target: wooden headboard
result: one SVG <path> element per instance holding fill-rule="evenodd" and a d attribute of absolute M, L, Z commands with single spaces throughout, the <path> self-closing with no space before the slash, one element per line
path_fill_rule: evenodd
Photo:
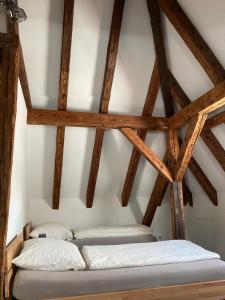
<path fill-rule="evenodd" d="M 28 222 L 23 229 L 23 233 L 22 233 L 14 238 L 11 243 L 7 246 L 5 250 L 4 261 L 4 290 L 5 298 L 8 299 L 11 297 L 12 284 L 15 276 L 16 269 L 14 265 L 12 264 L 12 260 L 17 256 L 18 256 L 21 251 L 23 247 L 23 244 L 25 240 L 29 239 L 29 232 L 30 234 L 32 228 L 32 224 Z"/>

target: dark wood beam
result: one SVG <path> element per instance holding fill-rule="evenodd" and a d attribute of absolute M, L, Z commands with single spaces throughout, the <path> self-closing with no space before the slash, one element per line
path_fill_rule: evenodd
<path fill-rule="evenodd" d="M 223 170 L 225 171 L 225 151 L 217 139 L 214 135 L 211 130 L 205 130 L 207 122 L 206 120 L 203 130 L 201 134 L 201 137 L 205 144 L 209 149 Z M 191 103 L 191 102 L 177 81 L 172 74 L 171 72 L 170 74 L 170 79 L 173 97 L 177 103 L 181 108 L 183 108 L 189 104 Z"/>
<path fill-rule="evenodd" d="M 174 115 L 174 103 L 171 91 L 168 66 L 164 41 L 164 36 L 163 32 L 162 19 L 160 8 L 157 0 L 147 0 L 147 3 L 151 21 L 153 35 L 156 54 L 158 62 L 158 66 L 163 97 L 164 102 L 166 111 L 166 117 L 170 117 Z M 171 210 L 174 218 L 178 218 L 173 210 L 174 204 L 171 199 Z M 175 185 L 173 183 L 170 188 L 173 190 Z M 170 169 L 172 170 L 173 166 L 171 164 Z M 181 200 L 183 202 L 183 194 Z M 182 188 L 179 190 L 182 191 Z M 181 196 L 179 192 L 179 196 Z"/>
<path fill-rule="evenodd" d="M 171 94 L 168 69 L 167 60 L 164 42 L 164 37 L 162 25 L 161 12 L 157 0 L 147 0 L 147 4 L 149 12 L 150 17 L 153 36 L 155 49 L 157 60 L 161 86 L 167 117 L 172 116 L 174 113 L 174 103 Z"/>
<path fill-rule="evenodd" d="M 158 206 L 159 200 L 159 199 L 163 199 L 169 183 L 161 174 L 158 174 L 157 177 L 156 181 L 154 185 L 146 211 L 143 219 L 142 224 L 147 226 L 151 226 L 156 211 Z"/>
<path fill-rule="evenodd" d="M 107 54 L 105 70 L 101 99 L 99 112 L 107 115 L 108 111 L 110 98 L 116 64 L 117 55 L 121 28 L 125 0 L 115 0 L 114 5 L 111 26 L 110 34 L 109 38 Z M 92 157 L 92 159 L 89 177 L 87 191 L 86 200 L 86 204 L 88 208 L 92 207 L 99 167 L 102 147 L 104 135 L 104 130 L 100 129 L 97 129 L 95 139 Z"/>
<path fill-rule="evenodd" d="M 21 86 L 23 93 L 24 98 L 27 110 L 27 111 L 31 111 L 32 109 L 31 97 L 30 93 L 29 86 L 26 69 L 25 64 L 22 47 L 20 39 L 18 37 L 19 49 L 19 57 L 20 55 L 19 64 L 19 77 Z M 18 23 L 12 22 L 8 19 L 7 26 L 8 31 L 11 35 L 15 35 L 19 37 L 19 28 Z"/>
<path fill-rule="evenodd" d="M 189 163 L 189 168 L 193 175 L 197 180 L 202 188 L 205 192 L 212 203 L 213 204 L 216 206 L 218 205 L 218 198 L 216 189 L 214 187 L 200 167 L 196 160 L 192 157 L 192 158 Z"/>
<path fill-rule="evenodd" d="M 183 193 L 183 204 L 186 206 L 188 203 L 192 208 L 193 206 L 193 198 L 192 194 L 190 190 L 183 179 L 182 183 Z"/>
<path fill-rule="evenodd" d="M 18 48 L 19 44 L 19 39 L 18 35 L 5 33 L 0 33 L 0 49 L 9 49 Z"/>
<path fill-rule="evenodd" d="M 183 199 L 183 189 L 182 182 L 176 182 L 176 181 L 171 184 L 170 191 L 171 210 L 172 222 L 172 233 L 173 239 L 186 239 L 186 235 L 184 218 Z"/>
<path fill-rule="evenodd" d="M 178 181 L 174 181 L 170 186 L 170 205 L 171 209 L 172 229 L 172 235 L 173 239 L 185 239 L 185 232 L 184 215 L 184 211 L 183 207 L 184 203 L 183 194 L 183 189 L 182 178 Z M 179 146 L 179 139 L 177 130 L 171 129 L 168 132 L 168 163 L 171 170 L 173 170 L 173 177 L 176 178 L 176 168 L 175 167 L 179 160 L 179 155 L 182 151 Z"/>
<path fill-rule="evenodd" d="M 161 117 L 135 116 L 128 115 L 108 114 L 94 113 L 82 112 L 64 111 L 60 111 L 44 109 L 34 109 L 30 112 L 28 112 L 27 119 L 27 123 L 31 125 L 40 125 L 57 126 L 80 127 L 92 128 L 105 129 L 118 129 L 126 127 L 133 129 L 141 130 L 158 131 L 168 131 L 168 119 Z"/>
<path fill-rule="evenodd" d="M 9 51 L 0 49 L 0 120 L 0 295 L 3 295 L 3 284 L 4 280 L 3 275 L 4 254 L 5 250 L 8 223 L 8 219 L 10 200 L 10 193 L 11 179 L 13 156 L 14 135 L 16 115 L 17 89 L 19 70 L 19 56 L 18 49 L 14 49 Z"/>
<path fill-rule="evenodd" d="M 127 206 L 129 201 L 134 181 L 139 163 L 141 155 L 139 151 L 138 152 L 134 146 L 132 152 L 129 165 L 127 172 L 122 194 L 122 206 L 125 207 Z M 147 94 L 144 107 L 142 112 L 142 116 L 151 116 L 153 112 L 160 85 L 159 75 L 157 66 L 157 62 L 155 62 Z M 145 140 L 147 135 L 147 131 L 138 131 L 137 134 L 144 142 Z"/>
<path fill-rule="evenodd" d="M 174 177 L 178 182 L 181 181 L 184 175 L 189 163 L 197 140 L 201 132 L 205 122 L 207 118 L 207 114 L 200 114 L 194 117 L 193 117 L 188 126 L 184 141 L 181 146 L 181 148 L 178 156 L 176 165 L 175 166 Z"/>
<path fill-rule="evenodd" d="M 74 0 L 64 0 L 64 15 L 63 28 L 62 43 L 61 60 L 60 79 L 59 84 L 58 107 L 58 111 L 66 111 L 67 109 L 68 90 L 69 80 L 69 74 L 71 53 L 72 39 L 73 28 L 74 10 Z M 60 198 L 61 182 L 62 172 L 63 158 L 64 148 L 65 130 L 65 126 L 57 126 L 56 141 L 55 164 L 54 174 L 53 195 L 53 209 L 59 209 Z"/>
<path fill-rule="evenodd" d="M 174 128 L 178 128 L 182 127 L 185 123 L 193 117 L 198 114 L 207 114 L 225 105 L 225 81 L 223 81 L 205 94 L 201 96 L 194 101 L 192 102 L 174 115 L 174 116 L 170 117 L 170 125 Z"/>
<path fill-rule="evenodd" d="M 124 135 L 137 149 L 140 153 L 144 155 L 147 160 L 152 164 L 154 168 L 160 172 L 168 181 L 172 182 L 174 180 L 173 179 L 169 170 L 167 167 L 155 153 L 140 139 L 134 131 L 128 128 L 123 128 L 120 130 Z"/>
<path fill-rule="evenodd" d="M 159 0 L 158 2 L 161 8 L 175 28 L 182 38 L 186 44 L 203 68 L 208 75 L 212 82 L 216 85 L 225 79 L 225 70 L 216 57 L 213 52 L 209 47 L 187 16 L 184 11 L 176 0 Z"/>
<path fill-rule="evenodd" d="M 204 131 L 212 128 L 225 123 L 225 112 L 222 112 L 212 117 L 207 120 L 204 127 Z"/>

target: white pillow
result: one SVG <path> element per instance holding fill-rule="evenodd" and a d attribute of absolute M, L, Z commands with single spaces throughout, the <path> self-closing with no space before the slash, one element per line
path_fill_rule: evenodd
<path fill-rule="evenodd" d="M 149 235 L 153 234 L 150 228 L 144 225 L 124 225 L 122 226 L 105 226 L 93 227 L 79 228 L 73 229 L 74 237 L 78 239 L 92 238 L 101 237 L 111 237 L 130 236 Z"/>
<path fill-rule="evenodd" d="M 70 240 L 74 237 L 73 236 L 72 232 L 68 226 L 62 223 L 52 222 L 47 222 L 49 223 L 44 223 L 38 226 L 33 230 L 32 231 L 29 236 L 32 238 L 44 237 L 48 238 L 52 238 L 64 240 Z"/>
<path fill-rule="evenodd" d="M 31 239 L 24 242 L 24 247 L 20 255 L 12 261 L 17 267 L 24 269 L 42 271 L 57 271 L 76 270 L 85 269 L 85 263 L 78 249 L 73 243 L 61 240 L 44 238 L 45 239 Z"/>

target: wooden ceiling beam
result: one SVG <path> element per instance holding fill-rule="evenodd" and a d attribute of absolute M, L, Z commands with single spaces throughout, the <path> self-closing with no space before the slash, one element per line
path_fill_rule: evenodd
<path fill-rule="evenodd" d="M 18 35 L 5 33 L 0 33 L 0 49 L 13 49 L 18 48 L 19 44 L 19 39 Z"/>
<path fill-rule="evenodd" d="M 201 96 L 197 99 L 186 106 L 181 110 L 177 112 L 174 116 L 170 117 L 170 123 L 171 127 L 175 128 L 179 128 L 183 126 L 186 122 L 196 115 L 199 114 L 207 114 L 225 105 L 225 81 L 223 81 L 216 86 L 205 94 Z"/>
<path fill-rule="evenodd" d="M 213 205 L 217 206 L 218 204 L 218 198 L 216 189 L 214 187 L 200 167 L 196 160 L 192 157 L 192 158 L 189 163 L 189 168 L 194 177 L 196 178 L 202 188 L 205 192 L 212 203 Z"/>
<path fill-rule="evenodd" d="M 201 137 L 205 144 L 209 149 L 214 157 L 217 161 L 223 170 L 225 171 L 225 151 L 217 139 L 214 135 L 211 130 L 205 130 L 208 120 L 205 123 L 203 130 L 201 134 Z M 174 99 L 181 108 L 183 108 L 191 103 L 191 102 L 177 81 L 172 74 L 171 72 L 170 74 L 170 78 L 171 86 L 173 97 Z"/>
<path fill-rule="evenodd" d="M 207 120 L 204 127 L 204 131 L 212 128 L 225 123 L 225 112 L 222 112 L 212 117 Z"/>
<path fill-rule="evenodd" d="M 167 167 L 155 153 L 142 141 L 134 131 L 128 128 L 123 128 L 120 130 L 123 134 L 136 148 L 142 155 L 144 155 L 147 160 L 152 164 L 154 168 L 160 172 L 169 182 L 172 182 L 173 180 L 172 176 L 168 168 Z"/>
<path fill-rule="evenodd" d="M 187 16 L 184 11 L 176 0 L 159 0 L 158 2 L 161 8 L 170 21 L 182 38 L 186 44 L 203 68 L 208 75 L 212 82 L 216 85 L 225 79 L 225 71 L 223 67 L 218 60 L 213 52 L 209 47 Z"/>
<path fill-rule="evenodd" d="M 72 39 L 73 28 L 74 10 L 74 0 L 64 0 L 64 11 L 63 28 L 62 41 L 61 60 L 60 77 L 59 84 L 58 107 L 58 111 L 66 111 L 67 109 L 68 90 L 69 80 L 69 73 L 71 53 Z M 53 209 L 59 209 L 60 198 L 61 182 L 62 172 L 63 158 L 64 148 L 65 130 L 65 126 L 57 126 L 56 140 L 55 161 L 54 175 L 53 192 L 53 201 L 52 205 Z"/>
<path fill-rule="evenodd" d="M 74 127 L 96 128 L 101 129 L 118 129 L 126 127 L 133 129 L 139 130 L 160 131 L 168 131 L 168 119 L 163 117 L 136 116 L 130 115 L 108 114 L 94 113 L 84 112 L 62 111 L 51 110 L 45 109 L 34 109 L 30 112 L 28 112 L 27 119 L 27 123 L 31 125 L 63 126 Z"/>
<path fill-rule="evenodd" d="M 7 29 L 10 35 L 18 36 L 19 52 L 19 58 L 20 56 L 19 63 L 19 78 L 23 94 L 27 110 L 27 111 L 31 111 L 32 109 L 32 105 L 31 98 L 28 81 L 26 69 L 25 64 L 22 47 L 21 42 L 19 38 L 19 28 L 18 23 L 12 22 L 8 19 L 7 24 Z"/>
<path fill-rule="evenodd" d="M 115 0 L 114 5 L 112 17 L 110 34 L 109 38 L 105 69 L 101 99 L 99 112 L 103 114 L 107 114 L 108 112 L 112 86 L 113 80 L 116 64 L 119 42 L 120 33 L 121 29 L 123 13 L 124 8 L 125 0 Z M 104 137 L 104 129 L 97 129 L 95 139 L 93 151 L 90 171 L 87 190 L 86 200 L 86 204 L 88 208 L 92 207 L 97 179 L 99 167 L 102 148 L 103 141 Z"/>
<path fill-rule="evenodd" d="M 181 147 L 178 158 L 177 157 L 177 162 L 175 166 L 174 177 L 177 182 L 181 181 L 184 175 L 190 161 L 197 139 L 199 136 L 206 120 L 207 118 L 207 114 L 200 114 L 194 117 L 193 117 L 188 126 L 184 141 L 181 146 Z"/>
<path fill-rule="evenodd" d="M 19 55 L 18 50 L 16 48 L 12 50 L 0 49 L 0 125 L 0 296 L 2 300 L 4 277 L 4 256 L 6 244 L 10 199 L 10 192 L 13 158 L 14 137 L 16 116 L 17 98 L 19 67 Z"/>
<path fill-rule="evenodd" d="M 163 96 L 164 104 L 165 104 L 166 116 L 169 117 L 173 115 L 174 113 L 174 103 L 171 94 L 168 69 L 166 53 L 164 42 L 164 37 L 162 25 L 161 14 L 160 8 L 158 4 L 157 0 L 147 0 L 147 4 L 151 22 L 151 26 L 153 35 L 155 49 L 157 60 L 158 69 L 160 80 L 161 88 Z"/>
<path fill-rule="evenodd" d="M 141 155 L 141 154 L 134 146 L 133 148 L 125 180 L 122 193 L 122 206 L 125 207 L 127 206 L 129 201 L 134 181 L 139 163 Z M 155 62 L 147 94 L 144 107 L 142 112 L 142 116 L 152 116 L 160 85 L 159 75 L 158 70 L 157 63 L 155 60 Z M 144 142 L 145 140 L 147 135 L 147 131 L 142 131 L 138 130 L 137 134 Z"/>
<path fill-rule="evenodd" d="M 151 226 L 153 220 L 158 206 L 161 198 L 162 201 L 163 199 L 165 194 L 169 183 L 165 177 L 158 173 L 156 181 L 153 188 L 146 210 L 142 223 L 142 224 L 147 226 Z"/>
<path fill-rule="evenodd" d="M 162 203 L 167 189 L 169 184 L 168 180 L 159 173 L 157 176 L 151 195 L 145 213 L 142 223 L 142 224 L 147 226 L 151 226 L 153 220 L 158 206 L 161 206 Z M 193 207 L 193 203 L 192 194 L 185 183 L 184 179 L 183 181 L 184 197 L 184 203 L 185 205 L 185 201 L 191 205 Z M 166 151 L 166 153 L 163 160 L 164 163 L 167 163 L 167 158 L 168 154 Z"/>
<path fill-rule="evenodd" d="M 171 170 L 173 170 L 173 178 L 176 178 L 170 186 L 170 191 L 169 195 L 171 211 L 172 229 L 172 235 L 173 239 L 185 239 L 185 233 L 184 212 L 184 205 L 183 190 L 183 186 L 182 181 L 183 177 L 177 180 L 176 175 L 176 166 L 179 161 L 179 156 L 182 151 L 182 146 L 180 151 L 178 131 L 171 128 L 168 132 L 168 164 Z"/>

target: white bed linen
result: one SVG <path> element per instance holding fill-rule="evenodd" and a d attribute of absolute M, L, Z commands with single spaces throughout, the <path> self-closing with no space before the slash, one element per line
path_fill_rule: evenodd
<path fill-rule="evenodd" d="M 174 263 L 180 263 L 213 259 L 218 259 L 221 257 L 216 253 L 208 251 L 203 248 L 188 241 L 182 240 L 172 240 L 168 241 L 163 241 L 151 243 L 126 244 L 122 245 L 93 246 L 83 246 L 82 253 L 90 270 L 108 269 L 130 267 L 167 264 Z"/>
<path fill-rule="evenodd" d="M 152 233 L 151 229 L 147 226 L 139 224 L 135 225 L 131 225 L 111 226 L 105 226 L 89 227 L 77 228 L 73 229 L 74 237 L 78 239 L 92 238 L 101 237 L 111 237 L 132 236 L 147 235 L 151 235 Z"/>

